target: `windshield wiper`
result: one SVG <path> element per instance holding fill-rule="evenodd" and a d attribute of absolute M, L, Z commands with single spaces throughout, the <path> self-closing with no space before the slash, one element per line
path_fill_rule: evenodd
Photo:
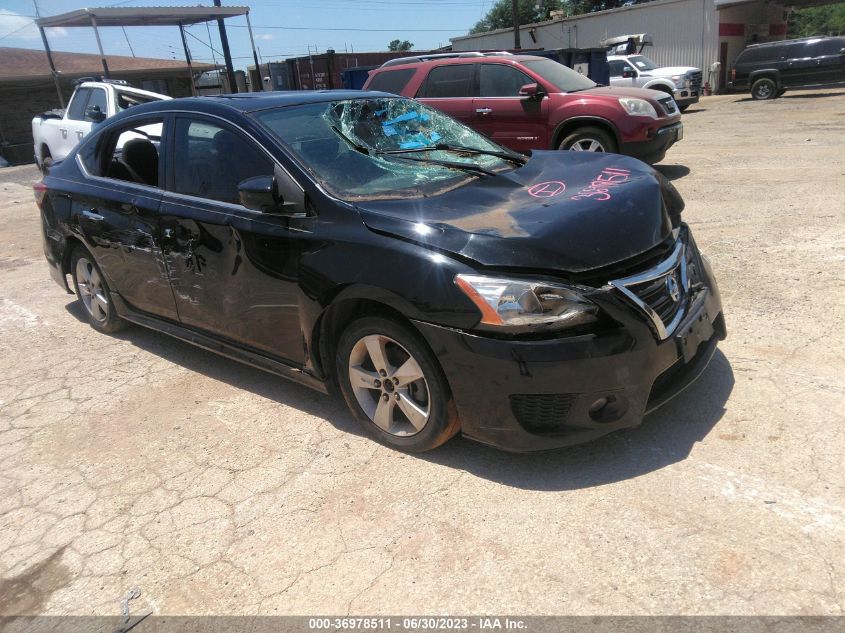
<path fill-rule="evenodd" d="M 442 143 L 430 146 L 384 151 L 378 153 L 392 155 L 396 154 L 413 153 L 429 151 L 450 151 L 480 155 L 488 155 L 500 158 L 523 166 L 528 160 L 516 154 L 495 151 L 463 146 Z"/>
<path fill-rule="evenodd" d="M 375 152 L 379 155 L 385 155 L 391 158 L 419 162 L 434 164 L 445 167 L 469 172 L 473 172 L 481 175 L 490 176 L 497 176 L 497 173 L 479 166 L 469 163 L 464 163 L 449 161 L 444 161 L 435 159 L 421 158 L 401 155 L 401 153 L 394 153 L 394 151 L 388 152 Z"/>
<path fill-rule="evenodd" d="M 342 132 L 339 128 L 334 125 L 331 125 L 331 129 L 341 138 L 355 150 L 365 155 L 370 155 L 372 151 L 368 148 L 366 146 L 355 143 L 354 141 Z"/>

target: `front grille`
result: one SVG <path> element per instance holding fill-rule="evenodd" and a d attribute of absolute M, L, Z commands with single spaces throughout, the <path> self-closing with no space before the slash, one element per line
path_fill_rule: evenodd
<path fill-rule="evenodd" d="M 667 95 L 666 97 L 662 97 L 658 99 L 659 102 L 667 114 L 670 115 L 677 113 L 678 111 L 677 105 L 672 97 Z"/>
<path fill-rule="evenodd" d="M 695 71 L 697 72 L 692 72 L 687 75 L 690 81 L 690 89 L 696 91 L 700 91 L 702 84 L 702 71 Z"/>
<path fill-rule="evenodd" d="M 512 394 L 510 398 L 511 409 L 518 422 L 528 431 L 536 433 L 553 433 L 561 430 L 565 424 L 576 398 L 576 394 Z"/>
<path fill-rule="evenodd" d="M 688 261 L 685 242 L 679 238 L 670 256 L 653 268 L 642 273 L 611 281 L 610 285 L 616 288 L 647 315 L 659 340 L 663 340 L 671 336 L 682 318 L 688 301 L 690 286 L 690 280 L 688 276 Z M 690 242 L 690 249 L 694 249 L 694 245 Z"/>
<path fill-rule="evenodd" d="M 571 276 L 572 281 L 584 285 L 594 287 L 600 287 L 608 283 L 608 279 L 631 276 L 652 269 L 669 256 L 674 250 L 676 239 L 671 233 L 667 238 L 654 247 L 638 255 L 607 266 Z"/>

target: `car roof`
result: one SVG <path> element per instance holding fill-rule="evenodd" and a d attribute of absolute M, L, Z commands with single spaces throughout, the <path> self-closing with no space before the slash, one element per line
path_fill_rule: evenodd
<path fill-rule="evenodd" d="M 748 45 L 745 50 L 752 48 L 760 48 L 771 47 L 781 45 L 786 45 L 795 43 L 808 42 L 820 40 L 839 39 L 845 40 L 845 36 L 812 36 L 808 37 L 787 40 L 783 40 L 753 44 Z"/>
<path fill-rule="evenodd" d="M 383 66 L 372 71 L 373 74 L 379 72 L 396 70 L 397 69 L 410 67 L 419 68 L 423 67 L 459 64 L 469 64 L 488 63 L 492 61 L 514 64 L 513 63 L 546 59 L 545 57 L 532 55 L 509 55 L 491 55 L 467 57 L 457 57 L 439 58 L 420 61 L 412 58 L 406 63 L 396 63 L 389 66 Z"/>
<path fill-rule="evenodd" d="M 334 90 L 321 90 L 317 91 L 282 91 L 230 94 L 182 98 L 165 101 L 160 101 L 134 106 L 130 109 L 136 113 L 151 113 L 163 110 L 167 111 L 184 107 L 200 112 L 212 112 L 222 110 L 233 110 L 241 112 L 250 112 L 287 106 L 343 100 L 392 97 L 396 99 L 396 95 L 378 91 Z"/>
<path fill-rule="evenodd" d="M 92 88 L 96 87 L 100 88 L 109 86 L 119 91 L 137 95 L 139 96 L 154 97 L 158 99 L 171 99 L 168 96 L 163 94 L 136 88 L 128 85 L 110 82 L 94 81 L 85 81 L 78 84 L 78 87 Z"/>

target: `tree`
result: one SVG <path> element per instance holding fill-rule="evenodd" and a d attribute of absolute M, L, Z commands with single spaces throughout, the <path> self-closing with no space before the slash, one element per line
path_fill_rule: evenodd
<path fill-rule="evenodd" d="M 789 23 L 789 37 L 804 37 L 816 35 L 836 35 L 845 34 L 845 1 L 835 4 L 801 9 L 792 13 Z"/>
<path fill-rule="evenodd" d="M 388 45 L 388 50 L 393 52 L 400 51 L 407 51 L 413 48 L 414 44 L 407 40 L 401 41 L 398 39 L 393 39 Z"/>
<path fill-rule="evenodd" d="M 520 25 L 544 21 L 549 19 L 551 11 L 562 11 L 567 15 L 578 15 L 622 6 L 626 0 L 518 0 L 517 4 L 519 21 Z M 512 6 L 511 0 L 497 0 L 485 16 L 470 30 L 471 34 L 513 27 Z"/>

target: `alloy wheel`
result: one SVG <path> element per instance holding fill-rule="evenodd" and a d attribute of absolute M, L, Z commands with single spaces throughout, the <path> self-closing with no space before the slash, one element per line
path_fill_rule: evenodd
<path fill-rule="evenodd" d="M 598 140 L 591 138 L 584 138 L 575 141 L 570 147 L 570 151 L 606 152 L 603 146 Z"/>
<path fill-rule="evenodd" d="M 109 314 L 109 302 L 98 271 L 91 261 L 84 257 L 79 257 L 76 266 L 76 281 L 82 303 L 93 320 L 102 324 L 108 320 Z"/>
<path fill-rule="evenodd" d="M 422 369 L 417 361 L 405 348 L 392 338 L 383 335 L 373 334 L 364 336 L 356 342 L 351 351 L 348 362 L 349 381 L 357 402 L 372 422 L 384 431 L 396 436 L 405 437 L 417 434 L 427 425 L 432 410 L 429 387 Z"/>

